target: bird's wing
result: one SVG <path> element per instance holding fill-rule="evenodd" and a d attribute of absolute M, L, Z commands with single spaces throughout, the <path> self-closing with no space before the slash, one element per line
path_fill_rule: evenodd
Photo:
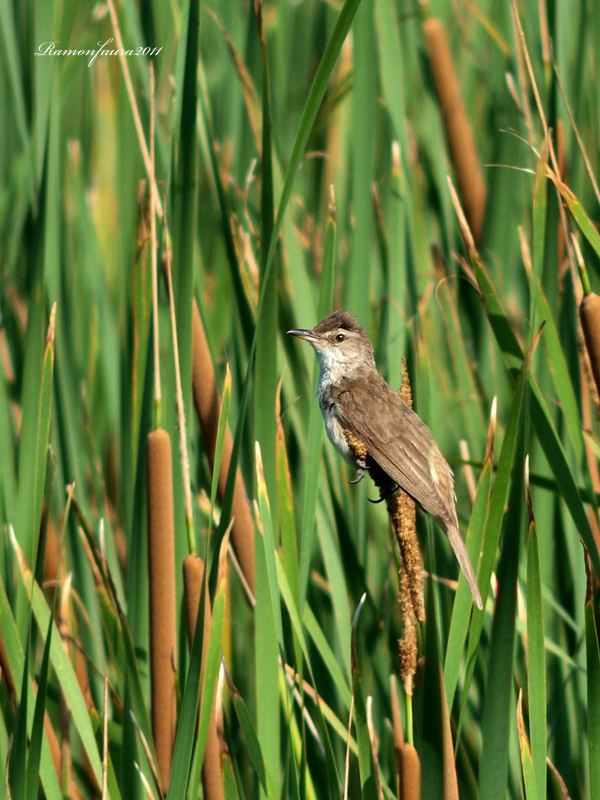
<path fill-rule="evenodd" d="M 378 375 L 376 380 L 347 382 L 340 387 L 336 401 L 341 424 L 365 444 L 369 454 L 379 466 L 427 511 L 442 522 L 449 522 L 455 517 L 453 473 L 434 442 L 431 432 L 418 416 Z"/>
<path fill-rule="evenodd" d="M 342 426 L 364 444 L 369 455 L 379 466 L 441 524 L 447 535 L 479 608 L 483 607 L 475 575 L 459 530 L 455 506 L 453 473 L 436 444 L 429 429 L 403 400 L 378 375 L 376 380 L 347 382 L 339 387 L 339 393 L 335 399 Z"/>

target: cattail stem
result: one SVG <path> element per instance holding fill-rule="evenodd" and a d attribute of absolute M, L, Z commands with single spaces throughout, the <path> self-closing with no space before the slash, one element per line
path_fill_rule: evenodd
<path fill-rule="evenodd" d="M 412 698 L 412 694 L 407 693 L 405 697 L 406 707 L 406 738 L 408 743 L 412 745 L 414 743 L 413 730 L 413 715 Z"/>
<path fill-rule="evenodd" d="M 216 704 L 213 697 L 202 771 L 202 777 L 205 800 L 224 800 L 224 793 L 222 767 L 222 749 L 221 740 L 218 734 Z M 189 554 L 184 560 L 183 568 L 185 597 L 186 625 L 189 644 L 191 648 L 196 627 L 204 578 L 204 563 L 201 558 Z M 205 646 L 201 674 L 201 686 L 204 682 L 206 650 L 209 641 L 212 618 L 210 603 L 206 596 L 203 631 L 203 639 Z"/>
<path fill-rule="evenodd" d="M 580 269 L 580 277 L 584 294 L 586 296 L 591 293 L 591 286 L 587 272 L 584 265 Z"/>
<path fill-rule="evenodd" d="M 150 649 L 152 712 L 152 725 L 158 770 L 162 787 L 166 793 L 169 783 L 176 724 L 176 697 L 175 688 L 176 666 L 176 621 L 173 500 L 171 442 L 166 431 L 160 429 L 150 432 L 147 441 L 147 494 L 150 615 Z"/>
<path fill-rule="evenodd" d="M 154 396 L 156 425 L 160 428 L 162 423 L 162 400 L 160 378 L 158 311 L 157 243 L 156 226 L 157 195 L 155 187 L 155 98 L 155 79 L 153 65 L 150 61 L 150 83 L 151 87 L 150 100 L 151 113 L 150 118 L 151 125 L 150 140 L 150 160 L 151 168 L 150 205 L 152 286 L 154 375 Z"/>

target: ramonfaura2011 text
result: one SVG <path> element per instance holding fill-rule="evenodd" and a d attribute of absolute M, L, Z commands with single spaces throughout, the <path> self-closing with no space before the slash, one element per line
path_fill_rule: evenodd
<path fill-rule="evenodd" d="M 88 49 L 57 49 L 57 43 L 52 41 L 43 43 L 39 45 L 38 50 L 33 54 L 36 56 L 44 56 L 48 55 L 57 56 L 91 56 L 88 67 L 92 65 L 98 56 L 143 56 L 152 57 L 158 55 L 163 48 L 162 47 L 139 47 L 128 49 L 108 49 L 107 45 L 114 41 L 112 37 L 103 43 L 98 42 L 98 46 L 96 50 Z"/>

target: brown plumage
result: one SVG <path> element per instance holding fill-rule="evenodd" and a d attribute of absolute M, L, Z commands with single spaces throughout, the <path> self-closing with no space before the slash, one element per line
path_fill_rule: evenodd
<path fill-rule="evenodd" d="M 321 369 L 317 394 L 329 439 L 344 458 L 361 473 L 369 470 L 369 458 L 429 513 L 446 533 L 478 607 L 482 609 L 482 602 L 474 573 L 459 530 L 455 506 L 454 476 L 427 426 L 417 415 L 389 386 L 376 370 L 372 345 L 365 330 L 349 312 L 333 312 L 316 325 L 311 331 L 296 329 L 288 332 L 310 342 L 315 349 Z M 364 449 L 356 446 L 356 441 L 363 443 Z"/>

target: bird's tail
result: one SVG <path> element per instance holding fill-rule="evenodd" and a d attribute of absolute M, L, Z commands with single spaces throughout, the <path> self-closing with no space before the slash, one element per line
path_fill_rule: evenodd
<path fill-rule="evenodd" d="M 479 609 L 483 608 L 482 600 L 475 575 L 457 524 L 454 522 L 448 522 L 440 520 L 442 523 L 455 555 L 464 574 L 476 604 Z"/>

